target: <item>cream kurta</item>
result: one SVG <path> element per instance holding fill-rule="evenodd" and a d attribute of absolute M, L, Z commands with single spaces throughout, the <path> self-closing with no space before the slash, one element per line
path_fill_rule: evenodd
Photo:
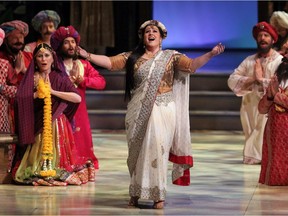
<path fill-rule="evenodd" d="M 282 57 L 280 54 L 275 51 L 273 51 L 270 57 L 264 58 L 260 58 L 261 63 L 263 70 L 264 75 L 264 80 L 262 84 L 255 82 L 248 86 L 247 81 L 249 78 L 254 76 L 254 72 L 255 60 L 256 54 L 247 57 L 235 70 L 230 76 L 228 80 L 228 86 L 237 96 L 242 97 L 242 102 L 240 110 L 240 114 L 241 122 L 243 130 L 245 137 L 245 141 L 243 153 L 244 158 L 243 159 L 244 163 L 252 164 L 261 162 L 262 154 L 262 148 L 264 128 L 267 120 L 266 116 L 258 112 L 258 104 L 264 93 L 270 81 L 271 76 L 273 76 L 280 63 L 281 63 Z"/>

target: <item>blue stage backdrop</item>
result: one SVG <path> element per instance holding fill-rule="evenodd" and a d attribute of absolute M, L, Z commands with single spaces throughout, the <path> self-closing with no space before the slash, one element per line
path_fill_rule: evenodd
<path fill-rule="evenodd" d="M 252 36 L 252 27 L 258 22 L 257 5 L 257 1 L 167 1 L 153 0 L 153 18 L 161 21 L 166 27 L 168 31 L 168 37 L 163 41 L 163 48 L 198 49 L 209 48 L 219 42 L 221 42 L 225 45 L 227 49 L 252 49 L 256 48 L 255 41 Z"/>

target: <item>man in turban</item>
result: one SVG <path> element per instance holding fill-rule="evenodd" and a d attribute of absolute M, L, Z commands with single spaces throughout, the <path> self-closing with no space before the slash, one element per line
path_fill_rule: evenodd
<path fill-rule="evenodd" d="M 61 21 L 61 19 L 57 12 L 56 12 L 52 10 L 42 10 L 35 15 L 32 20 L 31 23 L 34 29 L 38 34 L 39 32 L 38 40 L 27 44 L 25 47 L 24 51 L 33 53 L 34 50 L 36 46 L 40 43 L 45 43 L 49 45 L 50 45 L 50 40 L 52 33 L 56 30 L 58 26 Z"/>
<path fill-rule="evenodd" d="M 228 80 L 228 86 L 237 96 L 242 97 L 242 102 L 240 110 L 240 117 L 245 137 L 245 141 L 243 153 L 243 164 L 257 164 L 261 163 L 262 155 L 262 149 L 264 129 L 267 119 L 265 115 L 259 113 L 258 108 L 258 104 L 265 92 L 271 79 L 282 60 L 282 56 L 272 48 L 273 44 L 277 42 L 278 36 L 276 31 L 273 26 L 272 26 L 266 22 L 260 22 L 254 26 L 252 32 L 253 36 L 257 43 L 258 51 L 256 54 L 247 57 L 234 71 L 230 76 Z"/>
<path fill-rule="evenodd" d="M 28 35 L 29 31 L 28 25 L 24 22 L 19 20 L 15 20 L 7 22 L 0 24 L 0 28 L 4 30 L 5 36 L 3 44 L 0 48 L 0 58 L 6 59 L 12 67 L 12 71 L 9 72 L 8 76 L 9 82 L 15 85 L 18 85 L 27 69 L 32 59 L 32 54 L 23 51 L 25 44 L 25 37 Z"/>
<path fill-rule="evenodd" d="M 8 83 L 8 75 L 9 71 L 12 71 L 11 65 L 9 64 L 8 60 L 0 58 L 0 133 L 14 133 L 14 127 L 12 115 L 11 111 L 13 110 L 12 103 L 11 105 L 12 100 L 15 96 L 17 91 L 17 87 Z M 9 160 L 4 163 L 9 165 L 8 166 L 4 168 L 9 171 L 11 170 L 13 158 L 15 153 L 14 151 L 15 149 L 15 144 L 9 144 L 8 149 L 8 159 Z M 5 37 L 5 33 L 3 29 L 0 28 L 0 46 L 1 46 L 3 42 Z M 6 173 L 7 177 L 10 173 Z"/>
<path fill-rule="evenodd" d="M 0 25 L 0 27 L 5 33 L 5 37 L 2 45 L 0 48 L 0 58 L 5 59 L 8 63 L 8 67 L 7 71 L 1 71 L 1 75 L 5 74 L 5 83 L 10 86 L 15 86 L 10 88 L 10 93 L 8 112 L 10 123 L 9 127 L 11 132 L 15 132 L 14 117 L 14 99 L 15 87 L 18 87 L 32 59 L 32 55 L 23 51 L 25 43 L 24 44 L 24 39 L 28 34 L 29 31 L 28 26 L 25 22 L 18 20 L 12 20 L 14 21 L 5 22 Z M 6 91 L 3 87 L 2 93 Z"/>
<path fill-rule="evenodd" d="M 278 34 L 278 40 L 274 45 L 274 47 L 280 54 L 285 55 L 287 52 L 288 54 L 288 13 L 287 13 L 283 11 L 274 11 L 270 19 L 270 23 L 276 30 Z"/>
<path fill-rule="evenodd" d="M 9 69 L 11 69 L 8 61 L 4 59 L 0 58 L 0 132 L 11 133 L 11 124 L 9 116 L 9 102 L 10 98 L 14 98 L 17 90 L 17 87 L 12 85 L 12 86 L 7 83 L 7 81 Z M 0 46 L 1 46 L 5 37 L 5 33 L 0 27 Z"/>
<path fill-rule="evenodd" d="M 80 36 L 73 26 L 69 26 L 65 27 L 61 26 L 52 34 L 51 39 L 51 46 L 56 52 L 59 58 L 64 69 L 63 70 L 70 78 L 71 82 L 73 82 L 77 88 L 82 98 L 81 102 L 76 113 L 74 117 L 75 121 L 75 134 L 74 132 L 75 141 L 78 151 L 81 157 L 86 159 L 89 169 L 89 180 L 94 182 L 95 169 L 93 168 L 98 168 L 98 161 L 94 153 L 93 146 L 90 124 L 86 104 L 85 93 L 86 95 L 86 88 L 101 90 L 105 88 L 106 82 L 103 76 L 92 66 L 88 60 L 81 59 L 77 59 L 77 48 L 80 42 Z"/>

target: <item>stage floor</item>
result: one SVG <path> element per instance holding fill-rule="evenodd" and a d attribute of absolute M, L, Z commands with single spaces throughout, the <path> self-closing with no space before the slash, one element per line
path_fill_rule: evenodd
<path fill-rule="evenodd" d="M 0 185 L 0 215 L 7 215 L 230 215 L 244 216 L 249 215 L 288 215 L 288 187 L 258 185 L 258 180 L 260 165 L 242 165 L 242 153 L 244 137 L 241 132 L 211 131 L 192 131 L 192 144 L 194 160 L 194 166 L 191 170 L 191 185 L 184 187 L 172 185 L 170 176 L 168 176 L 168 187 L 166 203 L 163 210 L 152 210 L 152 201 L 140 200 L 140 208 L 126 209 L 129 198 L 128 194 L 129 176 L 126 164 L 127 152 L 127 146 L 124 131 L 111 131 L 105 132 L 95 131 L 93 135 L 95 151 L 100 163 L 100 169 L 97 173 L 96 182 L 78 186 L 56 187 L 32 186 Z"/>

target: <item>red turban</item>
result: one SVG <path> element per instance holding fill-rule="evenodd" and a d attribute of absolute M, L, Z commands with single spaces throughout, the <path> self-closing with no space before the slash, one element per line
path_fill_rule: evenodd
<path fill-rule="evenodd" d="M 278 39 L 278 35 L 277 32 L 274 27 L 266 22 L 260 22 L 253 27 L 253 31 L 252 31 L 254 39 L 257 40 L 258 33 L 262 31 L 264 31 L 270 34 L 274 41 L 274 43 L 276 43 Z"/>
<path fill-rule="evenodd" d="M 65 27 L 61 26 L 51 35 L 50 44 L 51 42 L 51 47 L 56 51 L 57 51 L 64 40 L 65 39 L 68 37 L 73 37 L 75 40 L 77 45 L 79 45 L 80 41 L 80 36 L 78 32 L 77 32 L 73 26 L 69 26 Z"/>
<path fill-rule="evenodd" d="M 6 37 L 10 34 L 13 33 L 14 30 L 19 30 L 24 36 L 25 38 L 28 35 L 29 31 L 28 23 L 27 25 L 25 22 L 18 20 L 13 20 L 13 21 L 2 23 L 0 27 L 1 28 L 5 31 Z"/>

